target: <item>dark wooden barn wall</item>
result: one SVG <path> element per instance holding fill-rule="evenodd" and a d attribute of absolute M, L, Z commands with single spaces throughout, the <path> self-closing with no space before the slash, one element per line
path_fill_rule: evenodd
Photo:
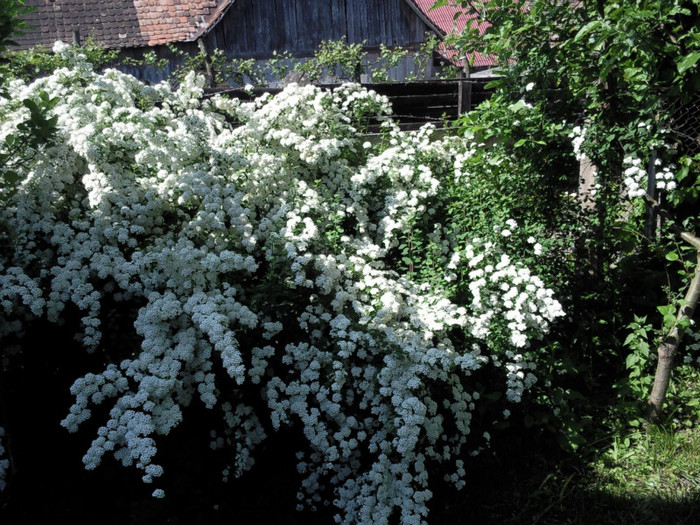
<path fill-rule="evenodd" d="M 413 44 L 424 41 L 424 33 L 429 29 L 404 0 L 268 0 L 264 2 L 256 0 L 236 0 L 224 17 L 207 36 L 208 49 L 222 48 L 228 56 L 266 58 L 275 50 L 280 51 L 286 50 L 298 56 L 312 55 L 322 41 L 341 39 L 344 35 L 351 44 L 366 41 L 367 46 L 377 46 L 381 43 L 390 46 Z"/>

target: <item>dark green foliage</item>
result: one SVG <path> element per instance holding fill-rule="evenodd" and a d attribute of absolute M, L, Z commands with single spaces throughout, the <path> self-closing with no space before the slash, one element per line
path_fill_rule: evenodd
<path fill-rule="evenodd" d="M 622 196 L 626 156 L 638 156 L 644 164 L 655 154 L 665 166 L 676 162 L 678 191 L 662 195 L 675 223 L 697 232 L 698 159 L 675 146 L 677 139 L 669 130 L 670 108 L 693 101 L 700 83 L 700 20 L 696 1 L 641 0 L 585 2 L 534 0 L 526 3 L 510 0 L 436 2 L 458 4 L 492 26 L 482 35 L 475 27 L 456 38 L 456 45 L 496 56 L 502 76 L 493 83 L 496 93 L 479 111 L 463 117 L 460 129 L 485 145 L 467 160 L 470 187 L 451 216 L 452 224 L 461 224 L 465 231 L 476 229 L 488 236 L 491 226 L 512 218 L 521 226 L 512 240 L 514 248 L 526 246 L 523 237 L 545 235 L 547 257 L 527 261 L 564 297 L 571 320 L 552 335 L 552 367 L 536 401 L 559 415 L 535 418 L 574 446 L 606 422 L 605 404 L 626 421 L 639 419 L 650 386 L 658 338 L 666 319 L 674 323 L 678 300 L 692 272 L 694 250 L 681 246 L 665 220 L 652 239 L 646 236 L 644 203 L 631 204 Z M 579 201 L 579 155 L 584 154 L 596 168 L 595 195 L 587 207 Z M 585 135 L 578 150 L 571 142 L 583 131 Z"/>
<path fill-rule="evenodd" d="M 8 198 L 14 191 L 15 186 L 20 180 L 18 173 L 19 166 L 27 162 L 41 149 L 50 143 L 55 133 L 57 116 L 48 116 L 49 110 L 56 104 L 57 99 L 51 99 L 44 92 L 38 102 L 27 98 L 21 102 L 31 112 L 28 119 L 18 125 L 14 134 L 10 134 L 5 137 L 4 143 L 0 148 L 0 172 L 4 189 L 2 199 Z"/>
<path fill-rule="evenodd" d="M 19 33 L 25 24 L 19 19 L 21 16 L 30 12 L 30 8 L 25 6 L 23 0 L 0 0 L 0 52 L 4 52 L 8 45 L 14 44 L 12 37 Z"/>
<path fill-rule="evenodd" d="M 41 98 L 37 100 L 26 99 L 21 102 L 30 112 L 29 118 L 18 125 L 15 133 L 4 136 L 4 144 L 0 144 L 0 203 L 12 194 L 19 180 L 17 169 L 20 165 L 26 162 L 39 150 L 49 143 L 55 132 L 56 117 L 51 117 L 47 114 L 57 101 L 50 98 L 43 92 Z M 19 32 L 25 24 L 18 19 L 21 15 L 25 14 L 30 10 L 21 1 L 9 0 L 0 0 L 0 57 L 7 58 L 7 46 L 13 44 L 11 36 Z M 0 63 L 0 96 L 6 96 L 4 90 L 4 84 L 7 78 L 14 76 L 14 70 L 10 59 L 9 64 Z"/>

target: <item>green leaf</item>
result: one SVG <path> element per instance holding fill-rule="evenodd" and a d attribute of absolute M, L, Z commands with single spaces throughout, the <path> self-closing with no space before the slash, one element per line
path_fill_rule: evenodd
<path fill-rule="evenodd" d="M 662 306 L 658 306 L 657 308 L 660 313 L 664 316 L 669 316 L 674 315 L 675 317 L 675 309 L 674 305 L 666 305 Z"/>
<path fill-rule="evenodd" d="M 33 100 L 29 99 L 24 99 L 22 102 L 24 106 L 28 108 L 32 114 L 33 114 L 40 111 L 38 106 L 37 105 Z"/>
<path fill-rule="evenodd" d="M 524 101 L 520 100 L 508 106 L 508 109 L 511 111 L 516 112 L 526 107 L 528 107 Z"/>
<path fill-rule="evenodd" d="M 434 4 L 428 9 L 430 10 L 434 10 L 440 7 L 446 6 L 449 4 L 448 0 L 436 0 Z"/>
<path fill-rule="evenodd" d="M 582 27 L 577 33 L 574 38 L 574 41 L 577 41 L 596 29 L 601 23 L 600 20 L 593 20 Z"/>
<path fill-rule="evenodd" d="M 700 59 L 700 51 L 696 51 L 687 55 L 677 62 L 677 68 L 680 75 L 695 65 Z"/>
<path fill-rule="evenodd" d="M 666 260 L 671 261 L 677 261 L 679 258 L 678 254 L 674 251 L 675 252 L 670 252 L 665 255 Z"/>

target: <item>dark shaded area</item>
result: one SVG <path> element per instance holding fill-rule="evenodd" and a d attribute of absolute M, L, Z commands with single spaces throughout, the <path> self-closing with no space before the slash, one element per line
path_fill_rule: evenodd
<path fill-rule="evenodd" d="M 60 424 L 74 401 L 69 390 L 73 381 L 85 373 L 102 369 L 103 355 L 88 355 L 67 331 L 57 330 L 55 326 L 40 323 L 28 333 L 24 348 L 29 349 L 12 356 L 12 368 L 0 373 L 0 392 L 3 404 L 4 444 L 11 451 L 12 465 L 6 489 L 0 496 L 0 521 L 2 525 L 71 523 L 75 524 L 170 524 L 267 523 L 308 524 L 333 522 L 329 513 L 296 512 L 296 495 L 299 479 L 295 464 L 295 453 L 299 448 L 298 439 L 289 433 L 272 435 L 255 450 L 256 466 L 241 479 L 223 483 L 221 473 L 227 461 L 209 447 L 212 413 L 196 403 L 184 413 L 184 421 L 167 436 L 158 438 L 159 451 L 155 459 L 164 465 L 165 474 L 151 486 L 141 482 L 142 472 L 133 467 L 124 468 L 108 454 L 95 471 L 86 471 L 81 460 L 96 435 L 97 425 L 105 419 L 95 413 L 95 422 L 87 421 L 77 434 L 69 434 Z M 163 500 L 151 497 L 154 488 L 164 488 L 167 496 Z"/>
<path fill-rule="evenodd" d="M 477 524 L 520 525 L 524 524 L 553 525 L 662 525 L 666 524 L 689 525 L 700 523 L 700 491 L 682 501 L 662 497 L 618 497 L 601 491 L 591 485 L 592 476 L 587 470 L 584 457 L 565 453 L 555 443 L 551 434 L 540 433 L 535 429 L 512 428 L 499 435 L 492 451 L 481 456 L 467 470 L 467 486 L 459 493 L 452 490 L 436 491 L 429 521 L 430 525 Z"/>
<path fill-rule="evenodd" d="M 300 482 L 295 466 L 295 452 L 302 448 L 303 440 L 292 432 L 273 434 L 255 452 L 256 466 L 239 480 L 222 483 L 220 474 L 227 460 L 209 448 L 212 413 L 196 404 L 185 412 L 184 422 L 168 436 L 160 439 L 157 460 L 165 466 L 165 475 L 153 485 L 143 484 L 138 469 L 123 467 L 107 456 L 95 471 L 85 471 L 81 459 L 95 435 L 96 424 L 88 421 L 77 435 L 71 435 L 59 424 L 73 401 L 68 389 L 76 376 L 100 368 L 103 355 L 87 356 L 70 334 L 42 324 L 30 332 L 31 351 L 14 355 L 12 371 L 4 370 L 0 376 L 4 407 L 3 419 L 8 435 L 4 443 L 12 453 L 14 471 L 4 493 L 0 494 L 0 525 L 87 524 L 254 524 L 323 525 L 333 523 L 333 508 L 296 512 L 296 494 Z M 700 496 L 681 502 L 660 498 L 630 499 L 614 498 L 589 489 L 580 459 L 563 453 L 550 433 L 512 427 L 493 437 L 494 448 L 468 463 L 467 486 L 460 492 L 437 481 L 429 519 L 430 525 L 479 524 L 662 524 L 666 523 L 689 524 L 700 522 Z M 150 497 L 155 487 L 163 488 L 167 495 L 163 500 Z M 443 473 L 434 471 L 432 480 L 439 480 Z"/>

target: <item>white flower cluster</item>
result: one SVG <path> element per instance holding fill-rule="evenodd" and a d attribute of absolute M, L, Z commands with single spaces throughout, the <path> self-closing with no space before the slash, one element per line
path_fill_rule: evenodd
<path fill-rule="evenodd" d="M 82 311 L 82 342 L 93 351 L 108 339 L 105 303 L 124 310 L 141 342 L 100 372 L 77 379 L 71 390 L 76 400 L 62 424 L 72 432 L 92 416 L 91 407 L 109 403 L 109 415 L 85 456 L 86 468 L 95 468 L 107 451 L 125 465 L 135 465 L 149 484 L 165 472 L 155 461 L 158 439 L 183 420 L 183 409 L 196 399 L 223 412 L 224 430 L 213 434 L 212 446 L 231 449 L 234 459 L 223 475 L 240 475 L 253 465 L 252 451 L 271 429 L 300 424 L 309 446 L 298 454 L 302 477 L 301 503 L 315 505 L 331 494 L 341 523 L 386 524 L 398 509 L 402 523 L 426 523 L 430 465 L 448 464 L 456 487 L 464 486 L 464 457 L 490 439 L 488 432 L 471 434 L 472 414 L 481 400 L 473 377 L 490 364 L 501 368 L 507 398 L 516 403 L 536 379 L 525 351 L 563 311 L 550 290 L 502 247 L 477 240 L 455 247 L 438 226 L 431 235 L 444 254 L 445 283 L 466 279 L 471 295 L 469 304 L 455 304 L 445 290 L 396 273 L 392 265 L 403 231 L 419 217 L 434 215 L 443 177 L 461 177 L 461 164 L 475 145 L 459 140 L 433 140 L 431 127 L 405 134 L 387 120 L 383 142 L 373 147 L 357 131 L 372 116 L 389 114 L 387 100 L 354 84 L 331 91 L 293 85 L 278 95 L 243 104 L 218 97 L 202 102 L 202 79 L 190 74 L 176 93 L 164 85 L 148 87 L 114 70 L 98 75 L 85 66 L 59 71 L 30 85 L 11 83 L 9 100 L 0 99 L 0 139 L 17 126 L 21 97 L 57 96 L 58 141 L 34 158 L 16 195 L 0 213 L 0 221 L 12 235 L 12 249 L 0 252 L 0 326 L 10 327 L 39 315 L 58 322 L 68 307 Z M 261 404 L 243 397 L 260 390 L 267 410 L 253 410 Z M 504 240 L 518 225 L 512 220 L 500 232 Z M 234 128 L 226 122 L 232 116 L 245 125 Z"/>
<path fill-rule="evenodd" d="M 255 459 L 251 454 L 254 447 L 260 443 L 267 437 L 264 429 L 253 408 L 239 403 L 234 411 L 230 402 L 224 402 L 221 406 L 225 424 L 223 435 L 217 435 L 216 431 L 212 430 L 211 435 L 213 439 L 210 445 L 214 450 L 226 447 L 234 448 L 234 467 L 228 466 L 222 471 L 223 482 L 227 482 L 232 468 L 235 477 L 239 477 L 246 471 L 251 469 L 255 463 Z"/>
<path fill-rule="evenodd" d="M 4 428 L 0 425 L 0 493 L 4 490 L 6 486 L 6 474 L 9 468 L 9 459 L 4 457 L 5 453 L 5 449 L 2 442 L 2 438 L 5 436 L 5 432 Z"/>
<path fill-rule="evenodd" d="M 627 190 L 627 195 L 631 199 L 645 195 L 647 193 L 648 179 L 649 175 L 642 162 L 638 157 L 629 156 L 624 159 L 624 184 Z M 663 162 L 659 159 L 656 159 L 655 164 L 657 168 L 655 175 L 655 188 L 658 190 L 673 191 L 676 187 L 676 183 L 675 176 L 673 172 L 674 166 L 668 166 L 661 168 Z"/>
<path fill-rule="evenodd" d="M 564 314 L 561 304 L 554 298 L 552 290 L 547 288 L 541 279 L 520 263 L 513 261 L 500 244 L 475 239 L 472 243 L 452 255 L 448 268 L 454 271 L 462 271 L 468 275 L 469 289 L 472 297 L 467 325 L 471 333 L 487 343 L 492 352 L 499 348 L 504 354 L 506 361 L 502 362 L 503 356 L 493 355 L 492 362 L 498 366 L 505 366 L 507 373 L 507 399 L 519 403 L 525 390 L 534 384 L 536 378 L 532 372 L 537 367 L 534 361 L 526 361 L 523 353 L 530 345 L 533 338 L 538 339 L 548 332 L 550 324 Z M 518 226 L 515 220 L 509 219 L 506 224 L 509 228 L 493 227 L 503 238 L 508 238 Z M 534 238 L 530 238 L 534 253 L 538 256 L 542 248 Z"/>
<path fill-rule="evenodd" d="M 583 159 L 585 155 L 582 149 L 583 144 L 585 143 L 586 137 L 586 129 L 579 126 L 575 126 L 569 136 L 572 140 L 572 145 L 574 152 L 575 157 L 579 162 Z"/>
<path fill-rule="evenodd" d="M 508 324 L 510 344 L 515 348 L 526 348 L 529 343 L 528 332 L 538 337 L 546 333 L 551 322 L 564 314 L 560 303 L 554 299 L 552 290 L 546 288 L 542 280 L 521 264 L 510 260 L 510 256 L 500 247 L 490 242 L 485 242 L 475 239 L 472 244 L 467 245 L 463 251 L 456 252 L 451 261 L 451 268 L 458 268 L 459 262 L 465 262 L 469 272 L 469 287 L 472 296 L 471 309 L 471 333 L 487 341 L 492 333 L 491 326 L 495 319 L 508 319 Z M 503 229 L 500 234 L 510 234 L 509 230 Z"/>

